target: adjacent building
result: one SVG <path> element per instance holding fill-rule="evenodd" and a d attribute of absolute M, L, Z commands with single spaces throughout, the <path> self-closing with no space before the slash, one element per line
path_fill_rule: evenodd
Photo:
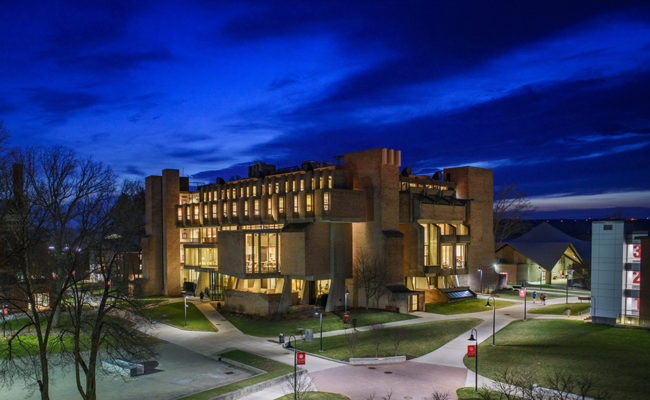
<path fill-rule="evenodd" d="M 496 248 L 496 271 L 500 274 L 506 276 L 506 281 L 510 284 L 532 282 L 543 282 L 550 284 L 555 280 L 562 280 L 574 277 L 572 273 L 579 266 L 588 265 L 590 255 L 590 243 L 570 236 L 546 222 L 542 222 L 523 235 L 513 240 L 504 243 Z"/>
<path fill-rule="evenodd" d="M 593 322 L 599 323 L 637 325 L 650 325 L 650 284 L 642 285 L 642 276 L 650 275 L 648 257 L 642 258 L 642 250 L 648 253 L 650 244 L 647 231 L 635 231 L 623 221 L 594 221 L 592 225 L 592 275 L 591 286 L 592 294 L 591 311 Z"/>
<path fill-rule="evenodd" d="M 370 305 L 398 309 L 403 312 L 423 309 L 424 301 L 446 301 L 449 297 L 473 295 L 468 287 L 479 287 L 479 269 L 492 265 L 494 258 L 494 242 L 492 224 L 493 179 L 491 170 L 471 167 L 450 168 L 431 176 L 413 175 L 408 167 L 401 170 L 401 151 L 379 148 L 341 155 L 335 163 L 307 161 L 299 167 L 281 168 L 260 162 L 250 165 L 247 177 L 226 182 L 222 180 L 190 190 L 188 179 L 179 176 L 178 170 L 164 170 L 161 176 L 146 177 L 146 237 L 143 242 L 143 277 L 140 289 L 143 294 L 179 295 L 184 287 L 194 286 L 214 299 L 223 300 L 228 309 L 252 314 L 267 315 L 285 311 L 295 304 L 321 304 L 330 312 L 346 302 L 351 305 L 364 305 L 363 289 L 353 277 L 360 262 L 371 260 L 385 271 L 385 291 Z"/>

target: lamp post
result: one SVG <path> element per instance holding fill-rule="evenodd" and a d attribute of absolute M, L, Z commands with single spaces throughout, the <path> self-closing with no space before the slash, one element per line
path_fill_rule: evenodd
<path fill-rule="evenodd" d="M 470 338 L 467 340 L 476 342 L 475 351 L 475 388 L 474 392 L 478 392 L 478 332 L 476 328 L 472 328 Z"/>
<path fill-rule="evenodd" d="M 318 314 L 320 318 L 320 352 L 323 352 L 323 335 L 322 337 L 323 331 L 322 332 L 323 324 L 323 316 L 322 311 L 316 311 L 316 314 Z"/>
<path fill-rule="evenodd" d="M 566 304 L 568 304 L 568 287 L 569 275 L 569 271 L 567 271 L 566 282 Z M 570 270 L 571 276 L 572 277 L 573 277 L 574 269 Z"/>
<path fill-rule="evenodd" d="M 289 342 L 287 347 L 292 347 L 294 352 L 294 358 L 293 356 L 294 366 L 294 400 L 298 399 L 297 398 L 297 357 L 296 350 L 297 352 L 296 345 L 296 338 L 294 335 L 290 335 L 289 338 Z M 293 337 L 293 346 L 291 345 L 291 341 Z"/>
<path fill-rule="evenodd" d="M 350 293 L 347 289 L 346 289 L 344 297 L 345 311 L 344 313 L 347 314 L 347 298 Z"/>
<path fill-rule="evenodd" d="M 187 296 L 185 296 L 184 299 L 184 318 L 185 324 L 184 322 L 184 327 L 187 327 Z"/>
<path fill-rule="evenodd" d="M 485 306 L 488 307 L 492 306 L 493 310 L 493 327 L 492 342 L 492 346 L 495 346 L 495 328 L 496 308 L 496 301 L 493 295 L 490 295 Z M 490 304 L 490 299 L 492 299 L 492 304 Z"/>
<path fill-rule="evenodd" d="M 480 291 L 482 294 L 482 268 L 478 268 L 478 270 L 480 274 Z"/>

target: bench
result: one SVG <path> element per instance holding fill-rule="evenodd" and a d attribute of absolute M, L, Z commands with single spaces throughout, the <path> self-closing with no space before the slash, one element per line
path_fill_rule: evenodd
<path fill-rule="evenodd" d="M 589 296 L 578 296 L 578 300 L 582 303 L 583 300 L 590 301 L 591 301 L 591 297 Z"/>
<path fill-rule="evenodd" d="M 105 370 L 119 374 L 125 376 L 138 376 L 144 374 L 144 365 L 140 363 L 134 363 L 119 359 L 114 360 L 102 360 L 102 366 Z"/>
<path fill-rule="evenodd" d="M 399 310 L 399 307 L 387 305 L 386 307 L 385 305 L 385 309 L 386 311 L 397 312 L 398 314 Z"/>

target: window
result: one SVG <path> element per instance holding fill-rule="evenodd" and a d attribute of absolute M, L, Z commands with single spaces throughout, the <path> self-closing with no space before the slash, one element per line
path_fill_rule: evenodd
<path fill-rule="evenodd" d="M 316 182 L 317 182 L 315 177 L 312 177 L 311 180 L 311 188 L 312 190 L 317 189 Z"/>
<path fill-rule="evenodd" d="M 39 308 L 44 308 L 49 307 L 49 294 L 47 293 L 37 293 L 36 296 L 36 307 Z"/>
<path fill-rule="evenodd" d="M 305 182 L 304 178 L 301 178 L 300 181 L 300 191 L 304 191 L 305 189 Z"/>
<path fill-rule="evenodd" d="M 246 189 L 246 196 L 249 197 L 250 195 L 251 189 L 250 191 L 250 186 L 247 186 Z"/>
<path fill-rule="evenodd" d="M 255 184 L 252 188 L 252 194 L 253 196 L 257 196 L 257 187 Z"/>
<path fill-rule="evenodd" d="M 294 178 L 292 182 L 292 191 L 297 191 L 297 180 Z"/>
<path fill-rule="evenodd" d="M 242 187 L 240 189 L 240 195 L 241 197 L 245 197 L 245 189 L 246 188 Z"/>
<path fill-rule="evenodd" d="M 280 186 L 279 182 L 276 181 L 275 184 L 275 193 L 278 194 L 279 194 L 280 190 Z"/>
<path fill-rule="evenodd" d="M 259 216 L 260 214 L 260 203 L 259 199 L 255 199 L 254 202 L 254 214 L 255 216 Z"/>
<path fill-rule="evenodd" d="M 236 199 L 237 195 L 237 189 L 233 187 L 232 190 L 232 198 L 235 199 Z"/>
<path fill-rule="evenodd" d="M 234 202 L 232 204 L 232 216 L 235 217 L 237 216 L 237 204 L 238 203 Z"/>
<path fill-rule="evenodd" d="M 191 209 L 189 206 L 185 208 L 186 210 L 186 219 L 189 221 L 191 218 Z"/>
<path fill-rule="evenodd" d="M 245 201 L 244 204 L 244 216 L 246 216 L 246 218 L 249 214 L 249 205 L 248 201 Z"/>
<path fill-rule="evenodd" d="M 329 192 L 325 192 L 323 195 L 323 210 L 325 211 L 329 211 L 329 204 L 330 196 Z"/>
<path fill-rule="evenodd" d="M 320 188 L 324 188 L 324 178 L 325 180 L 324 176 L 321 176 L 319 179 L 320 182 L 319 183 Z"/>
<path fill-rule="evenodd" d="M 195 206 L 193 207 L 194 211 L 194 219 L 197 220 L 199 219 L 199 207 L 197 206 Z"/>
<path fill-rule="evenodd" d="M 285 193 L 289 192 L 289 180 L 287 180 L 289 179 L 285 180 Z"/>
<path fill-rule="evenodd" d="M 261 194 L 264 195 L 266 194 L 266 185 L 262 183 L 261 186 Z"/>
<path fill-rule="evenodd" d="M 177 208 L 177 221 L 181 221 L 182 219 L 182 208 L 178 207 L 180 208 Z"/>
<path fill-rule="evenodd" d="M 285 210 L 284 208 L 285 198 L 283 197 L 279 197 L 278 202 L 278 213 L 280 214 L 284 214 Z"/>
<path fill-rule="evenodd" d="M 273 194 L 273 187 L 272 183 L 268 183 L 268 193 L 269 195 Z"/>
<path fill-rule="evenodd" d="M 436 224 L 427 224 L 423 225 L 424 241 L 423 240 L 424 250 L 424 266 L 435 266 L 439 265 L 438 256 L 438 230 Z"/>
<path fill-rule="evenodd" d="M 333 185 L 332 178 L 332 176 L 328 176 L 328 188 L 330 188 L 331 189 Z"/>
<path fill-rule="evenodd" d="M 223 217 L 226 218 L 227 216 L 227 203 L 223 203 Z"/>
<path fill-rule="evenodd" d="M 209 212 L 208 205 L 204 205 L 203 215 L 204 219 L 210 218 L 209 217 Z"/>
<path fill-rule="evenodd" d="M 307 194 L 306 197 L 306 212 L 312 212 L 312 196 L 311 194 Z"/>
<path fill-rule="evenodd" d="M 464 268 L 466 264 L 466 246 L 461 244 L 457 244 L 456 247 L 456 267 L 460 268 Z"/>
<path fill-rule="evenodd" d="M 293 197 L 293 202 L 294 214 L 298 214 L 299 210 L 298 203 L 298 196 L 296 193 Z"/>
<path fill-rule="evenodd" d="M 441 248 L 441 267 L 446 268 L 451 268 L 453 265 L 452 261 L 453 251 L 453 247 L 450 245 L 442 245 Z"/>
<path fill-rule="evenodd" d="M 215 219 L 217 218 L 217 204 L 213 204 L 212 207 L 212 218 Z"/>
<path fill-rule="evenodd" d="M 226 192 L 226 199 L 230 199 L 231 197 L 231 192 L 229 188 L 225 190 Z"/>
<path fill-rule="evenodd" d="M 268 216 L 272 216 L 272 200 L 273 199 L 269 198 L 267 200 L 267 214 Z"/>
<path fill-rule="evenodd" d="M 276 233 L 259 233 L 247 233 L 245 236 L 245 265 L 246 273 L 272 273 L 278 271 L 279 247 L 279 235 Z"/>

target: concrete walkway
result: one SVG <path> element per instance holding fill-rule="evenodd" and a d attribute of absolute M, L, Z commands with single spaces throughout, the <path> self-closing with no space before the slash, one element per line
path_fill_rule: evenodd
<path fill-rule="evenodd" d="M 308 356 L 306 367 L 314 385 L 318 390 L 342 393 L 354 400 L 364 400 L 373 393 L 382 396 L 391 391 L 396 395 L 406 396 L 414 399 L 431 395 L 433 389 L 447 391 L 451 399 L 455 399 L 455 388 L 474 385 L 474 373 L 465 368 L 462 360 L 466 353 L 470 331 L 467 331 L 434 351 L 400 365 L 380 366 L 373 369 L 346 365 L 318 357 Z M 280 346 L 275 338 L 264 338 L 247 335 L 241 332 L 216 311 L 209 302 L 191 301 L 219 331 L 215 332 L 186 331 L 161 323 L 155 323 L 149 334 L 201 354 L 213 356 L 231 349 L 239 349 L 289 365 L 293 365 L 293 353 Z M 492 309 L 483 312 L 463 314 L 445 315 L 420 312 L 414 313 L 418 318 L 383 324 L 387 327 L 402 326 L 427 322 L 463 318 L 477 318 L 483 320 L 477 327 L 480 341 L 491 340 L 492 328 Z M 511 302 L 512 306 L 496 310 L 496 333 L 511 322 L 523 318 L 523 302 L 510 299 L 496 299 Z M 242 398 L 246 400 L 268 400 L 276 398 L 290 391 L 287 384 L 282 383 Z M 549 316 L 537 314 L 528 314 L 528 319 L 543 318 L 568 318 L 565 316 Z M 548 299 L 545 305 L 564 304 L 565 298 Z M 343 334 L 344 330 L 323 332 L 323 338 Z M 526 307 L 529 311 L 543 306 L 538 302 L 534 305 L 529 301 Z M 479 386 L 491 383 L 489 379 L 479 376 Z M 403 383 L 411 377 L 418 377 L 407 385 Z M 569 297 L 569 302 L 577 302 L 577 296 Z M 371 327 L 359 327 L 358 331 L 365 331 Z M 570 319 L 583 319 L 577 316 Z M 437 377 L 434 382 L 430 377 Z"/>

